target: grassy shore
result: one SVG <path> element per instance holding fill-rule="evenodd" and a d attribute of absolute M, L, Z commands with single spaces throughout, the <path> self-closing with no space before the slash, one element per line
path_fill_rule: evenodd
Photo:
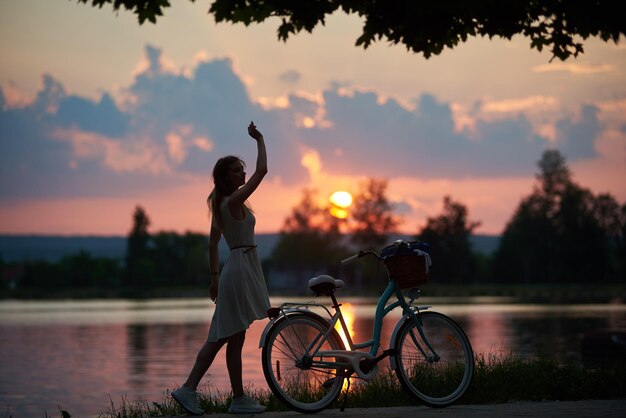
<path fill-rule="evenodd" d="M 512 401 L 576 400 L 591 399 L 620 399 L 626 396 L 626 363 L 614 364 L 609 367 L 586 368 L 573 361 L 558 361 L 544 358 L 523 360 L 510 358 L 479 358 L 476 362 L 476 370 L 472 384 L 459 403 L 464 404 L 479 404 L 500 403 Z M 404 392 L 394 374 L 390 371 L 380 373 L 378 377 L 367 383 L 355 381 L 351 386 L 345 407 L 390 407 L 420 404 Z M 112 400 L 109 410 L 102 413 L 101 417 L 130 418 L 185 415 L 184 411 L 165 393 L 160 401 L 131 401 L 123 399 L 117 404 Z M 208 413 L 225 413 L 231 401 L 229 393 L 223 393 L 208 387 L 200 391 L 200 405 Z M 249 394 L 268 407 L 268 411 L 279 411 L 288 410 L 268 390 L 248 389 Z M 339 407 L 339 402 L 333 407 Z"/>

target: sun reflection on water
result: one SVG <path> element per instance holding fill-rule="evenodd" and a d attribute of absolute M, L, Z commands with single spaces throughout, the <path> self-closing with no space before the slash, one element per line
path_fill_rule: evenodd
<path fill-rule="evenodd" d="M 355 310 L 354 306 L 350 303 L 343 303 L 341 306 L 341 310 L 349 333 L 353 341 L 355 341 L 355 333 L 354 329 L 355 315 Z M 334 325 L 345 345 L 346 349 L 350 350 L 350 346 L 349 341 L 339 321 Z"/>

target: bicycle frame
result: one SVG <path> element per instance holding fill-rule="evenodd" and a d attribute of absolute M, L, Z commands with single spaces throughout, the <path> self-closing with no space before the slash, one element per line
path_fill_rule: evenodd
<path fill-rule="evenodd" d="M 349 331 L 342 312 L 334 292 L 329 295 L 332 301 L 332 307 L 336 310 L 333 315 L 325 305 L 313 302 L 301 303 L 283 303 L 280 308 L 280 314 L 267 325 L 261 337 L 259 347 L 263 346 L 268 331 L 276 321 L 284 317 L 288 322 L 290 314 L 305 312 L 311 313 L 309 307 L 318 307 L 324 309 L 329 317 L 329 327 L 327 331 L 319 336 L 306 348 L 306 352 L 314 356 L 331 355 L 331 352 L 318 352 L 335 328 L 338 322 L 348 343 L 347 351 L 343 352 L 344 356 L 352 359 L 351 365 L 358 365 L 361 360 L 366 359 L 376 364 L 383 358 L 393 353 L 393 338 L 390 342 L 391 350 L 386 350 L 379 357 L 375 357 L 380 348 L 383 320 L 390 312 L 399 307 L 403 309 L 403 318 L 408 317 L 416 321 L 418 332 L 430 351 L 437 357 L 436 353 L 427 340 L 422 330 L 421 324 L 416 314 L 421 310 L 430 309 L 427 305 L 413 307 L 407 304 L 403 294 L 394 281 L 390 280 L 388 285 L 379 298 L 376 307 L 374 324 L 371 340 L 355 343 Z M 338 362 L 315 361 L 316 367 L 327 368 L 335 368 Z M 360 377 L 368 379 L 374 376 L 370 373 L 364 374 L 358 367 L 353 367 Z M 429 357 L 417 341 L 413 334 L 412 339 L 425 357 Z M 399 320 L 392 335 L 395 335 L 403 321 Z M 387 302 L 395 295 L 397 300 L 387 306 Z M 369 347 L 369 352 L 358 351 Z"/>
<path fill-rule="evenodd" d="M 346 399 L 351 379 L 358 378 L 369 381 L 377 375 L 379 362 L 389 356 L 389 365 L 406 391 L 427 405 L 434 407 L 448 406 L 460 398 L 468 388 L 473 375 L 473 354 L 470 342 L 460 326 L 444 314 L 433 312 L 423 312 L 432 306 L 413 304 L 419 296 L 419 289 L 412 289 L 405 293 L 396 280 L 410 284 L 415 266 L 410 266 L 404 271 L 395 267 L 403 265 L 388 260 L 396 255 L 398 248 L 409 249 L 418 248 L 420 244 L 397 241 L 391 246 L 385 247 L 380 255 L 373 251 L 361 251 L 341 261 L 343 265 L 366 255 L 374 256 L 389 267 L 390 281 L 377 300 L 371 338 L 365 341 L 355 342 L 350 332 L 335 293 L 337 288 L 343 287 L 343 282 L 327 275 L 320 275 L 309 280 L 309 288 L 319 296 L 329 296 L 335 311 L 331 313 L 330 305 L 313 302 L 299 303 L 285 303 L 268 311 L 270 319 L 261 337 L 263 371 L 270 388 L 277 398 L 296 411 L 307 413 L 318 412 L 327 407 L 345 390 L 344 403 Z M 380 354 L 383 323 L 385 317 L 396 308 L 402 308 L 402 315 L 395 325 L 386 349 Z M 425 279 L 419 277 L 414 283 L 423 283 Z M 325 312 L 317 312 L 320 307 Z"/>

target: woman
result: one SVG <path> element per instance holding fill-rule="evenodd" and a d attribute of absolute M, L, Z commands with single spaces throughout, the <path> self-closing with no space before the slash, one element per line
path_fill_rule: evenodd
<path fill-rule="evenodd" d="M 212 215 L 209 243 L 209 257 L 211 281 L 210 296 L 216 305 L 207 340 L 199 351 L 194 365 L 186 382 L 172 393 L 172 397 L 189 413 L 199 415 L 205 413 L 198 405 L 196 388 L 222 346 L 227 343 L 226 362 L 233 393 L 233 399 L 228 411 L 232 413 L 261 413 L 266 408 L 244 394 L 242 379 L 242 349 L 247 328 L 254 320 L 264 318 L 270 306 L 266 285 L 254 242 L 254 231 L 255 219 L 246 202 L 259 185 L 267 172 L 267 156 L 263 137 L 252 121 L 248 127 L 248 133 L 257 142 L 257 154 L 256 169 L 246 183 L 244 165 L 239 158 L 232 156 L 222 157 L 216 164 L 213 171 L 214 189 L 207 199 Z M 223 234 L 230 249 L 230 254 L 220 275 L 219 268 L 218 243 Z"/>

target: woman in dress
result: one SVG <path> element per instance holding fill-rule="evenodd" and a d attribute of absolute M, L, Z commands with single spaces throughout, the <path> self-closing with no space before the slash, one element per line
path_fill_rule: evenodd
<path fill-rule="evenodd" d="M 210 297 L 217 304 L 210 326 L 208 338 L 199 351 L 193 367 L 186 382 L 172 393 L 172 397 L 189 413 L 199 415 L 205 413 L 198 405 L 196 388 L 222 346 L 226 343 L 226 361 L 233 394 L 233 399 L 228 411 L 232 413 L 261 413 L 266 408 L 244 394 L 242 379 L 242 351 L 246 330 L 253 321 L 266 317 L 270 304 L 264 277 L 254 242 L 254 232 L 255 218 L 246 201 L 257 188 L 267 172 L 267 156 L 263 137 L 252 121 L 248 127 L 248 133 L 257 143 L 257 158 L 255 171 L 246 183 L 244 164 L 238 157 L 229 156 L 219 159 L 213 170 L 214 188 L 207 200 L 212 216 L 209 243 L 209 259 L 211 280 Z M 223 235 L 230 249 L 230 254 L 220 274 L 219 269 L 218 242 Z"/>

